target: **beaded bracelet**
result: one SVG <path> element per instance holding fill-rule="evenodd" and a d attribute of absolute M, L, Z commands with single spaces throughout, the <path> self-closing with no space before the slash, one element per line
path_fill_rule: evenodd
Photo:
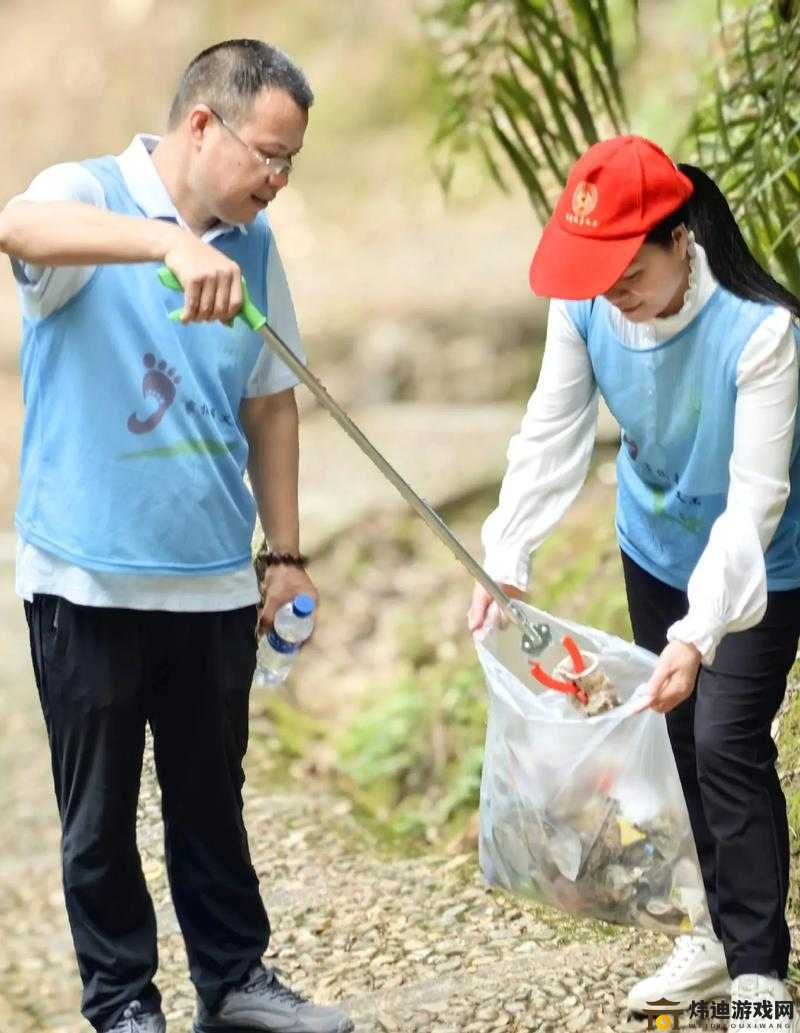
<path fill-rule="evenodd" d="M 282 553 L 267 553 L 258 557 L 259 561 L 266 567 L 282 565 L 287 565 L 301 568 L 305 568 L 308 562 L 308 558 L 302 554 Z"/>

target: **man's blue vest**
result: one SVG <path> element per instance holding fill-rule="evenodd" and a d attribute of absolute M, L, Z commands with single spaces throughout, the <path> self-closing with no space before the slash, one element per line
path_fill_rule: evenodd
<path fill-rule="evenodd" d="M 773 310 L 770 306 L 745 301 L 719 286 L 704 307 L 683 331 L 653 348 L 631 349 L 614 334 L 609 316 L 610 304 L 603 298 L 567 304 L 571 320 L 586 343 L 597 386 L 624 432 L 617 462 L 618 487 L 617 528 L 621 548 L 643 568 L 667 584 L 685 590 L 691 574 L 708 541 L 712 524 L 725 509 L 734 436 L 737 365 L 741 354 L 755 330 Z M 800 420 L 796 424 L 790 464 L 791 493 L 781 520 L 766 554 L 768 586 L 772 591 L 800 587 Z"/>
<path fill-rule="evenodd" d="M 15 523 L 22 539 L 83 568 L 119 572 L 192 575 L 233 570 L 250 562 L 256 506 L 243 480 L 249 449 L 238 412 L 246 387 L 264 342 L 238 320 L 232 330 L 217 323 L 183 325 L 169 321 L 168 313 L 182 304 L 182 296 L 163 287 L 157 278 L 158 263 L 99 265 L 89 282 L 68 303 L 44 319 L 23 321 L 22 376 L 26 412 L 21 461 L 21 487 Z M 238 228 L 217 238 L 213 244 L 242 267 L 256 306 L 266 312 L 266 269 L 269 227 L 261 215 L 242 232 Z M 108 157 L 82 163 L 103 185 L 108 210 L 141 217 L 113 158 Z"/>

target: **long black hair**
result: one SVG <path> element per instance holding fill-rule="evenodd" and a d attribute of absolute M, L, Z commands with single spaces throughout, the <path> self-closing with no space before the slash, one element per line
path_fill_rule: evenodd
<path fill-rule="evenodd" d="M 672 231 L 682 223 L 693 232 L 697 241 L 705 250 L 711 270 L 716 280 L 731 293 L 748 300 L 781 306 L 789 310 L 796 318 L 800 318 L 800 299 L 766 272 L 752 254 L 740 230 L 726 199 L 714 181 L 698 167 L 680 163 L 679 170 L 691 180 L 694 187 L 693 194 L 686 203 L 656 226 L 647 236 L 646 241 L 666 247 L 672 243 Z"/>

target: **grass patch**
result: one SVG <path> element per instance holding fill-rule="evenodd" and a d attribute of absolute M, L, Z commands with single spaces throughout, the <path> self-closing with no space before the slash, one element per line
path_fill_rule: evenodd
<path fill-rule="evenodd" d="M 386 695 L 365 710 L 343 735 L 338 748 L 339 767 L 337 780 L 371 823 L 381 826 L 391 840 L 407 839 L 409 846 L 440 841 L 458 832 L 478 803 L 483 752 L 483 731 L 485 723 L 485 698 L 482 675 L 477 665 L 427 663 L 427 650 L 416 653 L 423 663 L 390 687 Z"/>

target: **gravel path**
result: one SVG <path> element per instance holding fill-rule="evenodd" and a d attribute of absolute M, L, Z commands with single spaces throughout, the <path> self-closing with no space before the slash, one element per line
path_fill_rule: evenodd
<path fill-rule="evenodd" d="M 448 858 L 427 855 L 408 859 L 383 856 L 351 817 L 348 803 L 302 782 L 272 786 L 266 737 L 256 723 L 249 760 L 246 806 L 252 853 L 273 924 L 272 956 L 292 985 L 322 1001 L 340 1000 L 354 1017 L 358 1033 L 446 1033 L 537 1030 L 564 1033 L 641 1030 L 645 1023 L 627 1023 L 621 1006 L 627 989 L 668 946 L 664 938 L 575 921 L 485 889 L 471 854 Z M 12 592 L 10 543 L 0 541 L 0 651 L 4 658 L 0 675 L 0 773 L 4 802 L 0 817 L 0 940 L 0 1032 L 5 1033 L 76 1033 L 90 1030 L 79 1015 L 79 983 L 61 896 L 56 810 L 52 797 L 47 747 L 27 655 L 24 619 Z M 159 918 L 161 961 L 159 978 L 171 1033 L 188 1033 L 194 1004 L 182 945 L 165 882 L 157 788 L 148 756 L 140 810 L 140 849 Z"/>

